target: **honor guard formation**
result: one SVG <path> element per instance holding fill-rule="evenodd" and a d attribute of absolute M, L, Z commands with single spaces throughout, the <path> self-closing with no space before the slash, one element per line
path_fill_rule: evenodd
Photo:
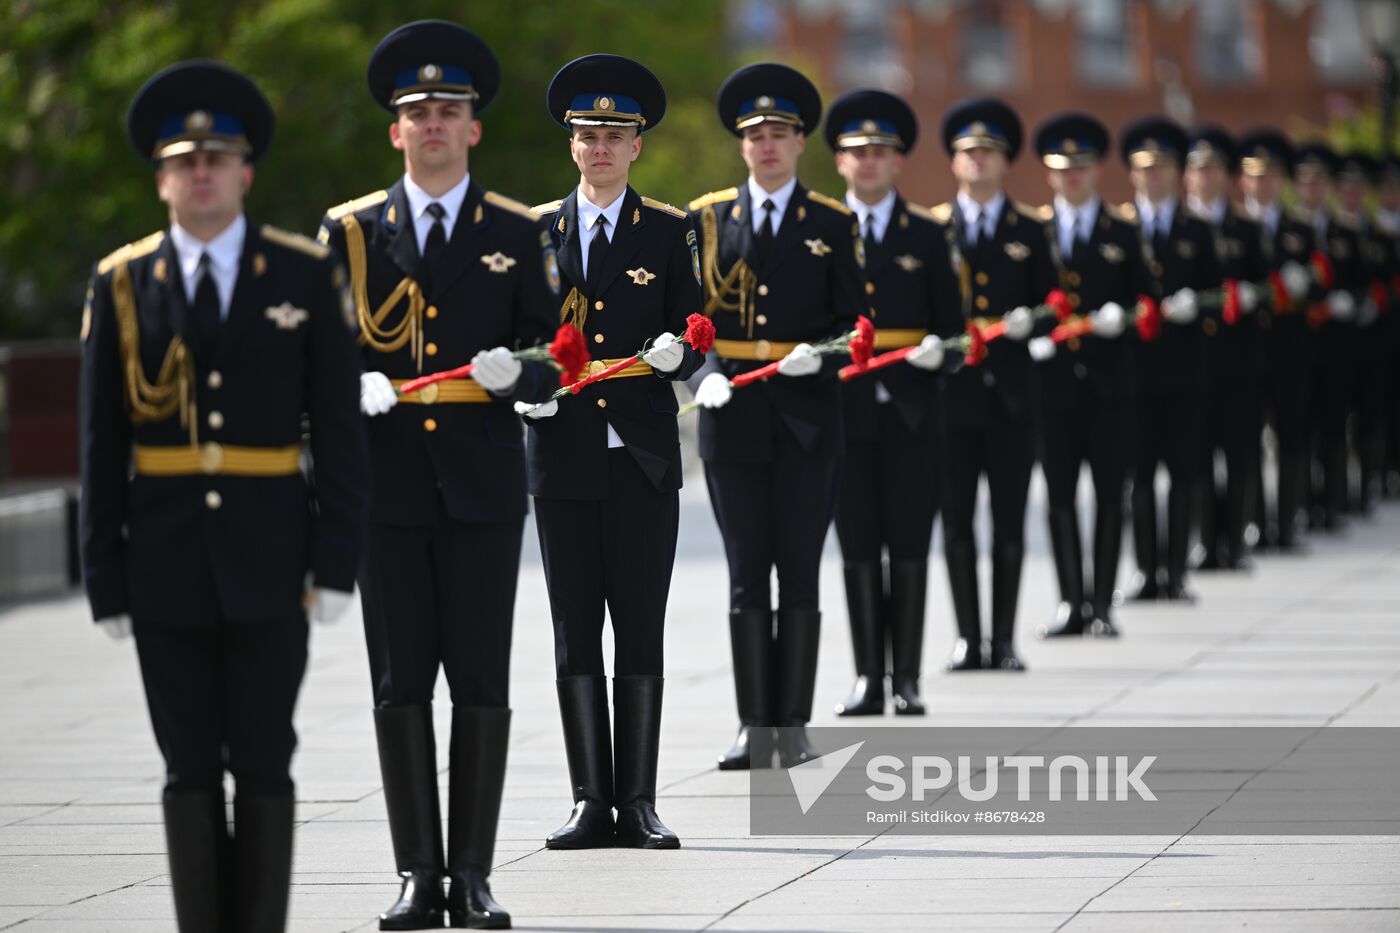
<path fill-rule="evenodd" d="M 1301 551 L 1307 531 L 1332 533 L 1400 488 L 1400 165 L 1255 128 L 1242 133 L 1150 116 L 1111 131 L 1089 113 L 1052 114 L 1028 135 L 1017 112 L 996 98 L 965 100 L 944 113 L 937 135 L 949 157 L 951 198 L 933 207 L 906 201 L 897 185 L 921 127 L 908 103 L 882 90 L 852 90 L 826 109 L 810 79 L 782 63 L 747 65 L 717 89 L 717 120 L 734 137 L 748 176 L 677 208 L 634 190 L 628 174 L 667 112 L 664 86 L 645 65 L 619 55 L 589 54 L 558 69 L 545 99 L 580 175 L 576 188 L 531 209 L 469 171 L 503 73 L 487 42 L 455 23 L 419 20 L 386 35 L 367 63 L 370 97 L 385 110 L 404 174 L 324 212 L 316 241 L 248 219 L 242 204 L 273 136 L 274 112 L 251 79 L 215 61 L 182 62 L 150 78 L 130 105 L 129 135 L 169 213 L 169 227 L 107 255 L 93 270 L 83 321 L 81 538 L 85 581 L 93 616 L 110 635 L 134 638 L 155 738 L 167 765 L 162 805 L 176 914 L 181 931 L 281 931 L 286 925 L 294 820 L 292 714 L 307 662 L 308 620 L 333 621 L 359 590 L 379 763 L 400 896 L 379 918 L 380 930 L 510 927 L 489 886 L 510 739 L 510 655 L 516 588 L 529 498 L 547 580 L 568 784 L 548 849 L 680 847 L 656 810 L 666 612 L 680 523 L 680 418 L 698 406 L 699 457 L 728 564 L 728 621 L 739 733 L 719 769 L 789 767 L 809 760 L 821 618 L 819 575 L 827 528 L 836 523 L 856 672 L 839 717 L 932 714 L 919 693 L 931 539 L 940 510 L 951 605 L 933 609 L 958 634 L 947 672 L 1027 670 L 1015 647 L 1028 495 L 1035 462 L 1043 469 L 1059 604 L 1033 608 L 1039 637 L 1117 637 L 1120 600 L 1192 601 L 1191 570 L 1247 570 L 1252 552 Z M 819 129 L 848 188 L 840 199 L 805 187 L 798 163 Z M 1004 189 L 1009 165 L 1030 148 L 1044 165 L 1048 191 L 1023 202 Z M 984 477 L 990 506 L 990 606 L 984 626 L 974 517 Z M 1129 171 L 1134 200 L 1110 205 L 1098 193 L 1101 165 L 1116 154 Z M 440 668 L 450 689 L 451 734 L 436 736 L 432 702 Z M 1136 573 L 1118 589 L 1126 506 Z M 1080 528 L 1077 494 L 1085 463 L 1093 492 L 1087 533 Z M 438 745 L 447 745 L 447 800 L 439 800 Z M 606 618 L 614 645 L 611 688 L 602 650 Z M 695 399 L 679 408 L 675 382 Z"/>

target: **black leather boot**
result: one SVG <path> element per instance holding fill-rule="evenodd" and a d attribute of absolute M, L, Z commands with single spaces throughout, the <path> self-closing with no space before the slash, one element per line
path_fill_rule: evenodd
<path fill-rule="evenodd" d="M 835 707 L 838 716 L 861 716 L 882 715 L 884 711 L 885 639 L 882 614 L 883 596 L 882 571 L 880 562 L 844 562 L 844 573 L 846 594 L 857 676 L 855 684 L 848 698 Z"/>
<path fill-rule="evenodd" d="M 945 556 L 953 605 L 959 637 L 945 666 L 949 672 L 985 669 L 980 624 L 976 547 L 974 541 L 958 542 L 945 540 Z"/>
<path fill-rule="evenodd" d="M 556 682 L 564 734 L 567 761 L 575 804 L 570 818 L 565 825 L 547 837 L 545 847 L 553 849 L 578 849 L 611 847 L 614 843 L 612 751 L 605 678 L 600 675 L 578 675 L 558 678 Z"/>
<path fill-rule="evenodd" d="M 448 872 L 450 883 L 447 904 L 451 928 L 488 929 L 510 929 L 511 916 L 494 900 L 487 879 L 491 871 L 505 775 L 510 727 L 511 709 L 454 705 L 449 760 Z"/>
<path fill-rule="evenodd" d="M 1245 571 L 1253 568 L 1245 540 L 1246 530 L 1251 514 L 1255 493 L 1254 485 L 1256 473 L 1253 469 L 1233 469 L 1227 486 L 1225 508 L 1225 543 L 1224 568 L 1233 571 Z"/>
<path fill-rule="evenodd" d="M 1041 637 L 1047 638 L 1083 635 L 1085 630 L 1084 605 L 1084 572 L 1081 542 L 1077 514 L 1072 506 L 1060 506 L 1049 509 L 1048 522 L 1053 555 L 1061 597 L 1052 624 L 1039 626 L 1036 633 Z"/>
<path fill-rule="evenodd" d="M 1277 546 L 1280 551 L 1297 551 L 1301 549 L 1300 527 L 1303 523 L 1301 518 L 1306 500 L 1308 465 L 1305 455 L 1301 453 L 1291 453 L 1286 455 L 1280 455 L 1278 471 L 1278 523 Z"/>
<path fill-rule="evenodd" d="M 227 828 L 224 793 L 221 787 L 216 790 L 187 792 L 165 792 L 162 802 L 164 824 L 172 891 L 178 927 L 181 933 L 216 933 L 223 928 L 220 909 L 225 902 L 233 900 L 228 860 L 231 843 Z"/>
<path fill-rule="evenodd" d="M 1201 474 L 1191 488 L 1191 508 L 1199 534 L 1201 555 L 1196 564 L 1197 569 L 1208 572 L 1221 569 L 1221 537 L 1220 508 L 1216 491 L 1216 483 L 1214 473 L 1214 458 L 1210 457 L 1203 466 Z"/>
<path fill-rule="evenodd" d="M 816 756 L 807 736 L 805 728 L 811 717 L 817 667 L 821 616 L 817 609 L 780 609 L 777 613 L 776 657 L 778 674 L 776 696 L 777 725 L 785 727 L 778 730 L 777 743 L 780 765 L 785 768 L 803 763 Z"/>
<path fill-rule="evenodd" d="M 1014 633 L 1024 550 L 1024 545 L 1018 542 L 994 544 L 992 556 L 992 631 L 990 668 L 1011 671 L 1025 671 L 1025 665 L 1014 651 Z"/>
<path fill-rule="evenodd" d="M 662 823 L 655 810 L 663 686 L 663 677 L 629 675 L 614 677 L 615 762 L 617 813 L 617 845 L 623 847 L 653 849 L 673 849 L 681 847 L 679 838 Z"/>
<path fill-rule="evenodd" d="M 445 905 L 442 882 L 445 873 L 432 710 L 428 704 L 379 707 L 374 712 L 379 759 L 396 869 L 403 880 L 399 900 L 380 916 L 380 930 L 414 930 L 438 928 L 443 924 Z"/>
<path fill-rule="evenodd" d="M 236 794 L 234 806 L 234 844 L 237 884 L 238 933 L 283 933 L 286 926 L 293 856 L 294 796 L 290 793 L 274 795 Z"/>
<path fill-rule="evenodd" d="M 892 656 L 892 693 L 895 715 L 925 715 L 926 709 L 919 692 L 928 572 L 928 560 L 891 560 L 889 566 L 890 590 L 890 613 Z"/>
<path fill-rule="evenodd" d="M 1092 619 L 1085 631 L 1087 635 L 1098 637 L 1113 637 L 1119 634 L 1111 617 L 1122 538 L 1122 512 L 1120 507 L 1098 508 L 1095 522 L 1094 545 Z"/>
<path fill-rule="evenodd" d="M 1138 568 L 1127 598 L 1132 601 L 1155 601 L 1162 596 L 1159 578 L 1159 567 L 1157 521 L 1157 501 L 1154 487 L 1150 479 L 1146 482 L 1134 482 L 1132 493 L 1132 525 L 1135 557 Z"/>
<path fill-rule="evenodd" d="M 751 767 L 771 768 L 771 760 L 762 760 L 762 750 L 756 758 L 750 752 L 750 731 L 770 728 L 774 721 L 772 712 L 770 672 L 774 664 L 773 613 L 768 610 L 732 610 L 729 621 L 735 689 L 740 723 L 739 732 L 731 748 L 718 758 L 719 770 L 747 770 Z M 772 741 L 757 742 L 760 749 L 772 752 Z"/>
<path fill-rule="evenodd" d="M 1167 586 L 1163 597 L 1171 601 L 1194 602 L 1197 597 L 1186 588 L 1185 582 L 1190 525 L 1190 497 L 1188 489 L 1178 489 L 1179 483 L 1173 482 L 1168 501 Z"/>

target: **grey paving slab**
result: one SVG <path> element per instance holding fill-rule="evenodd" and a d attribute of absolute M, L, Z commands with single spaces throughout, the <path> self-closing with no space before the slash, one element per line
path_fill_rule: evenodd
<path fill-rule="evenodd" d="M 1400 835 L 1253 836 L 1250 820 L 1281 798 L 1307 800 L 1306 819 L 1329 815 L 1305 779 L 1270 772 L 1231 799 L 1212 817 L 1233 836 L 751 836 L 748 778 L 713 768 L 736 726 L 726 626 L 724 562 L 698 475 L 682 496 L 683 532 L 668 621 L 666 706 L 658 808 L 685 843 L 679 852 L 549 852 L 542 838 L 566 819 L 571 804 L 554 694 L 548 604 L 532 532 L 527 531 L 512 667 L 513 735 L 492 887 L 523 930 L 973 931 L 1400 930 Z M 1306 558 L 1266 557 L 1246 576 L 1197 575 L 1198 606 L 1123 606 L 1118 641 L 1037 642 L 1028 634 L 1054 608 L 1054 574 L 1044 549 L 1042 491 L 1037 480 L 1027 527 L 1031 549 L 1021 596 L 1020 643 L 1029 674 L 944 675 L 939 665 L 954 639 L 949 598 L 937 551 L 931 573 L 924 685 L 932 726 L 1015 726 L 1400 725 L 1400 506 L 1386 505 L 1342 536 L 1316 540 Z M 149 730 L 133 650 L 95 632 L 77 595 L 0 612 L 0 904 L 0 930 L 25 932 L 174 931 L 160 817 L 161 763 Z M 377 764 L 362 636 L 357 616 L 314 630 L 310 667 L 298 710 L 298 828 L 290 929 L 298 933 L 371 930 L 396 891 Z M 837 552 L 829 540 L 822 582 L 824 613 L 815 722 L 836 725 L 832 709 L 849 687 L 852 665 Z M 1166 780 L 1213 800 L 1240 783 L 1228 774 L 1192 774 Z M 440 682 L 436 716 L 444 733 L 450 722 L 449 691 Z M 446 789 L 445 749 L 440 749 L 441 786 Z"/>

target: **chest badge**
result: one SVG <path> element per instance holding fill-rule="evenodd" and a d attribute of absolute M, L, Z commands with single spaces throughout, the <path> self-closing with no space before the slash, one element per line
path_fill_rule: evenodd
<path fill-rule="evenodd" d="M 1176 243 L 1178 255 L 1183 259 L 1192 259 L 1195 255 L 1195 246 L 1190 240 L 1181 240 Z"/>
<path fill-rule="evenodd" d="M 481 262 L 487 266 L 488 270 L 494 273 L 506 273 L 512 266 L 516 264 L 516 260 L 499 252 L 489 255 L 484 255 L 480 257 Z"/>
<path fill-rule="evenodd" d="M 270 320 L 281 330 L 295 330 L 310 317 L 306 310 L 294 306 L 289 302 L 284 302 L 277 306 L 268 307 L 265 311 L 265 317 Z"/>
<path fill-rule="evenodd" d="M 1006 253 L 1013 261 L 1020 262 L 1028 258 L 1031 252 L 1030 248 L 1017 240 L 1006 244 L 1004 248 Z"/>
<path fill-rule="evenodd" d="M 804 240 L 804 243 L 810 251 L 812 255 L 820 257 L 832 253 L 831 249 L 821 238 Z"/>
<path fill-rule="evenodd" d="M 638 285 L 645 286 L 652 280 L 656 278 L 656 274 L 650 272 L 639 266 L 637 269 L 630 270 L 626 270 L 626 274 L 631 277 L 633 284 Z"/>
<path fill-rule="evenodd" d="M 910 273 L 914 272 L 923 266 L 923 261 L 915 256 L 905 254 L 895 257 L 894 262 L 903 270 Z"/>
<path fill-rule="evenodd" d="M 1103 243 L 1100 247 L 1100 251 L 1101 255 L 1105 261 L 1116 264 L 1122 262 L 1125 258 L 1125 252 L 1119 245 L 1112 243 Z"/>

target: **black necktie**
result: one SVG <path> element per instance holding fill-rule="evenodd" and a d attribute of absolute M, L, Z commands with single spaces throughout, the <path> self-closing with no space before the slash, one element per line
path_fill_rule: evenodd
<path fill-rule="evenodd" d="M 766 199 L 763 203 L 764 217 L 759 229 L 757 242 L 760 264 L 765 263 L 770 252 L 774 236 L 772 222 L 773 213 L 776 208 L 775 203 L 770 199 Z"/>
<path fill-rule="evenodd" d="M 1153 246 L 1155 257 L 1160 261 L 1167 253 L 1169 244 L 1170 230 L 1163 217 L 1159 214 L 1156 218 L 1153 239 Z"/>
<path fill-rule="evenodd" d="M 211 356 L 217 347 L 220 335 L 222 321 L 219 296 L 213 276 L 209 254 L 206 252 L 201 254 L 195 273 L 197 280 L 192 309 L 199 341 L 206 354 Z"/>
<path fill-rule="evenodd" d="M 607 219 L 605 215 L 599 215 L 594 224 L 595 233 L 590 245 L 586 274 L 587 284 L 590 291 L 595 293 L 599 287 L 602 269 L 610 243 L 607 232 Z"/>
<path fill-rule="evenodd" d="M 867 212 L 865 216 L 861 235 L 864 242 L 865 251 L 868 255 L 875 245 L 874 226 L 874 217 L 873 212 Z"/>
<path fill-rule="evenodd" d="M 443 222 L 446 212 L 444 207 L 439 202 L 432 202 L 426 207 L 426 211 L 433 217 L 434 221 L 425 242 L 423 252 L 423 265 L 427 274 L 419 277 L 429 279 L 439 260 L 446 244 L 446 231 Z M 426 283 L 420 283 L 426 292 L 427 288 Z"/>

